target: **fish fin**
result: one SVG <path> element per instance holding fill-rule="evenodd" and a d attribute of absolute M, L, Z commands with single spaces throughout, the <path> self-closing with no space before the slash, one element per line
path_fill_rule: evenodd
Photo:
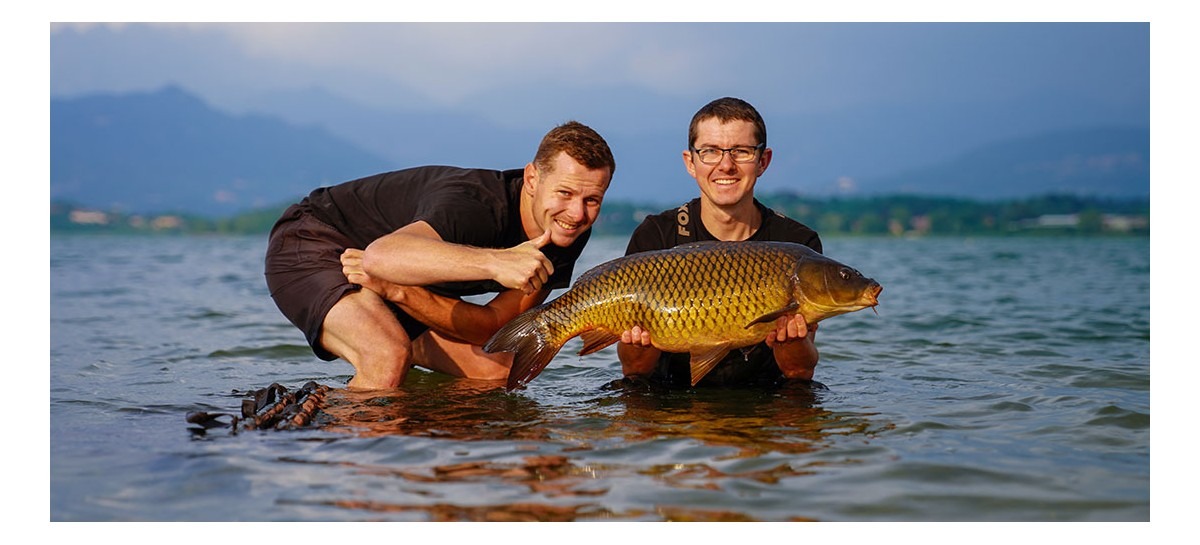
<path fill-rule="evenodd" d="M 757 324 L 773 322 L 780 317 L 793 313 L 800 306 L 797 301 L 793 301 L 785 307 L 781 309 L 765 314 L 754 320 L 745 326 L 747 329 Z"/>
<path fill-rule="evenodd" d="M 604 329 L 594 329 L 582 333 L 581 337 L 585 344 L 578 354 L 581 356 L 596 352 L 613 344 L 619 341 L 620 336 Z"/>
<path fill-rule="evenodd" d="M 513 361 L 507 378 L 506 388 L 511 390 L 530 381 L 543 371 L 562 347 L 562 343 L 555 344 L 552 339 L 548 339 L 545 331 L 541 326 L 539 319 L 544 305 L 529 310 L 519 315 L 496 332 L 482 348 L 486 353 L 509 352 L 514 353 Z"/>
<path fill-rule="evenodd" d="M 694 386 L 723 359 L 731 350 L 729 343 L 724 343 L 719 345 L 712 347 L 702 352 L 691 352 L 690 365 L 691 385 Z"/>

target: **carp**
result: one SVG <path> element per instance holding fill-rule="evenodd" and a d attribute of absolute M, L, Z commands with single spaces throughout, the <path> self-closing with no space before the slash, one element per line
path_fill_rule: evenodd
<path fill-rule="evenodd" d="M 514 352 L 507 383 L 509 390 L 526 383 L 541 373 L 568 340 L 579 335 L 585 343 L 578 355 L 590 354 L 617 342 L 622 332 L 636 325 L 649 332 L 653 346 L 664 351 L 690 354 L 691 382 L 693 386 L 732 350 L 762 342 L 776 327 L 776 318 L 799 313 L 810 325 L 833 316 L 876 306 L 883 286 L 855 270 L 796 242 L 698 242 L 663 250 L 639 253 L 611 260 L 583 273 L 569 290 L 553 300 L 527 310 L 498 330 L 483 347 L 487 353 Z"/>

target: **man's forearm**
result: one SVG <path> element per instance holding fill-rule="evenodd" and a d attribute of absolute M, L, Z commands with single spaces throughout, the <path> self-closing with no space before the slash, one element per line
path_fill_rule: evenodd
<path fill-rule="evenodd" d="M 401 309 L 444 336 L 479 346 L 484 345 L 497 330 L 523 310 L 523 304 L 530 305 L 543 299 L 545 295 L 527 302 L 523 302 L 523 294 L 514 290 L 503 291 L 484 306 L 453 298 L 441 296 L 421 287 L 393 285 L 389 290 L 389 299 L 396 303 Z"/>
<path fill-rule="evenodd" d="M 499 322 L 495 309 L 452 298 L 437 295 L 422 287 L 395 285 L 389 292 L 389 298 L 408 314 L 444 336 L 477 345 L 483 345 L 503 322 Z M 400 292 L 399 298 L 393 295 Z"/>

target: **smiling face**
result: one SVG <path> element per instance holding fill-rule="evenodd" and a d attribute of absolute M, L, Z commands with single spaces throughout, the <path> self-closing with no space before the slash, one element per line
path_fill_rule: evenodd
<path fill-rule="evenodd" d="M 548 228 L 551 232 L 551 242 L 557 246 L 568 247 L 591 226 L 599 216 L 601 203 L 610 181 L 611 173 L 609 168 L 589 169 L 561 151 L 550 161 L 551 169 L 541 169 L 531 163 L 525 167 L 525 181 L 522 202 L 522 219 L 526 235 L 531 239 L 541 236 Z"/>
<path fill-rule="evenodd" d="M 703 202 L 721 208 L 733 207 L 752 203 L 754 186 L 757 179 L 766 169 L 770 162 L 771 148 L 764 148 L 751 163 L 735 163 L 729 153 L 722 154 L 720 161 L 712 165 L 702 163 L 697 154 L 689 150 L 683 152 L 683 161 L 690 175 L 697 180 Z M 690 144 L 694 149 L 708 148 L 727 149 L 737 147 L 754 147 L 760 144 L 755 135 L 755 125 L 749 121 L 735 120 L 724 122 L 714 116 L 696 123 L 694 141 Z"/>

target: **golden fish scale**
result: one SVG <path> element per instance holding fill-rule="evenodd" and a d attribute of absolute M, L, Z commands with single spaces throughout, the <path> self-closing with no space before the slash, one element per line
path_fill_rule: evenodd
<path fill-rule="evenodd" d="M 636 254 L 619 267 L 602 265 L 580 277 L 572 289 L 550 305 L 544 317 L 549 339 L 558 343 L 592 327 L 600 327 L 617 334 L 638 325 L 647 330 L 658 347 L 671 351 L 686 351 L 693 346 L 719 344 L 727 341 L 738 347 L 759 342 L 775 325 L 771 322 L 750 328 L 745 327 L 765 314 L 782 309 L 791 300 L 791 277 L 796 257 L 782 250 L 736 245 L 719 252 L 701 252 L 684 249 L 664 253 Z"/>

